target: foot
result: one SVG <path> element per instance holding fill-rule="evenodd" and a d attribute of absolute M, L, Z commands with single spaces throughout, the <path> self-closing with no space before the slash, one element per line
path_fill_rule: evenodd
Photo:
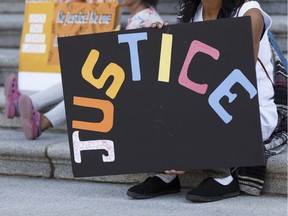
<path fill-rule="evenodd" d="M 178 176 L 172 181 L 170 183 L 166 183 L 158 177 L 154 176 L 155 177 L 150 177 L 143 182 L 130 188 L 127 192 L 127 195 L 133 198 L 138 199 L 144 199 L 156 197 L 161 195 L 173 193 L 180 192 L 180 187 L 181 189 L 179 178 Z"/>
<path fill-rule="evenodd" d="M 7 118 L 13 118 L 20 115 L 18 107 L 18 103 L 20 95 L 21 95 L 18 88 L 18 80 L 16 75 L 14 74 L 13 74 L 9 76 L 5 82 L 5 86 L 4 90 L 5 94 L 5 113 Z"/>
<path fill-rule="evenodd" d="M 21 97 L 19 99 L 19 109 L 22 119 L 22 124 L 24 133 L 27 139 L 32 140 L 33 140 L 40 136 L 41 134 L 40 124 L 40 120 L 41 116 L 39 112 L 34 109 L 31 99 L 26 95 L 21 95 Z"/>
<path fill-rule="evenodd" d="M 190 201 L 197 202 L 208 202 L 220 200 L 227 198 L 238 196 L 240 193 L 239 189 L 239 185 L 236 179 L 234 179 L 231 183 L 227 185 L 223 185 L 219 183 L 212 178 L 207 178 L 200 183 L 199 186 L 189 191 L 186 196 L 186 199 Z"/>

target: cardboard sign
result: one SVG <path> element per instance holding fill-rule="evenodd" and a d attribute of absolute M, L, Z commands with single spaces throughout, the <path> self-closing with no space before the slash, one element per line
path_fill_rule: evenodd
<path fill-rule="evenodd" d="M 85 34 L 118 30 L 119 16 L 119 6 L 115 7 L 114 3 L 79 3 L 75 2 L 67 3 L 56 3 L 52 0 L 26 0 L 25 7 L 24 21 L 23 25 L 19 57 L 19 86 L 22 91 L 39 91 L 47 88 L 57 83 L 61 82 L 59 59 L 57 41 L 57 37 Z"/>
<path fill-rule="evenodd" d="M 59 48 L 67 118 L 68 132 L 74 176 L 77 177 L 165 171 L 170 169 L 187 170 L 263 165 L 264 157 L 261 134 L 254 59 L 250 18 L 227 19 L 197 23 L 173 25 L 161 29 L 146 29 L 94 34 L 59 39 Z"/>
<path fill-rule="evenodd" d="M 50 48 L 50 52 L 48 60 L 48 64 L 54 64 L 59 65 L 59 60 L 57 38 L 62 37 L 70 36 L 87 34 L 92 33 L 112 31 L 116 27 L 117 21 L 115 18 L 118 8 L 113 6 L 112 4 L 104 3 L 99 4 L 73 3 L 71 4 L 63 3 L 61 4 L 56 4 L 55 6 L 54 19 L 52 33 L 52 38 Z"/>

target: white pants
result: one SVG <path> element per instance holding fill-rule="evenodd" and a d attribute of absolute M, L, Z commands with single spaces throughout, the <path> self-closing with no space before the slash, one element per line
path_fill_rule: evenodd
<path fill-rule="evenodd" d="M 32 95 L 30 95 L 34 108 L 38 111 L 39 111 L 46 107 L 52 105 L 56 105 L 51 110 L 44 114 L 49 120 L 51 123 L 53 127 L 57 126 L 65 122 L 66 121 L 65 106 L 64 107 L 63 92 L 62 83 L 58 83 L 42 91 L 40 91 Z"/>

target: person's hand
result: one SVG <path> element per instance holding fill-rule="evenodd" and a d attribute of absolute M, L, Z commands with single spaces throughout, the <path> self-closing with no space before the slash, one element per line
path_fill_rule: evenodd
<path fill-rule="evenodd" d="M 152 22 L 151 27 L 161 29 L 165 26 L 167 26 L 169 23 L 165 21 L 163 24 L 159 22 L 153 23 Z"/>
<path fill-rule="evenodd" d="M 166 169 L 165 174 L 174 174 L 181 175 L 185 173 L 185 171 L 181 171 L 171 170 L 167 170 Z"/>

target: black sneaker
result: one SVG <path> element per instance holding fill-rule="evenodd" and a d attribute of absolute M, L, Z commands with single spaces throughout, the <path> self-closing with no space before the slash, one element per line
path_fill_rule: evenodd
<path fill-rule="evenodd" d="M 225 186 L 219 183 L 215 180 L 212 178 L 207 178 L 200 183 L 199 186 L 189 191 L 186 195 L 186 199 L 190 201 L 197 202 L 208 202 L 220 200 L 227 198 L 238 196 L 240 193 L 238 181 L 234 178 L 232 182 L 229 184 Z"/>
<path fill-rule="evenodd" d="M 128 188 L 127 195 L 129 196 L 136 199 L 144 199 L 151 198 L 166 194 L 175 193 L 180 192 L 180 187 L 181 189 L 179 178 L 178 176 L 172 181 L 169 183 L 165 183 L 163 180 L 156 176 L 152 177 L 148 177 L 144 182 L 134 186 L 129 189 Z"/>

